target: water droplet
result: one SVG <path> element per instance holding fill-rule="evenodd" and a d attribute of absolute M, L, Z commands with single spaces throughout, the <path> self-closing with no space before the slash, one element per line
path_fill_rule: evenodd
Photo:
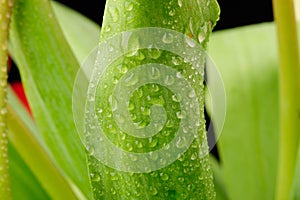
<path fill-rule="evenodd" d="M 130 111 L 134 110 L 135 107 L 133 103 L 131 101 L 128 106 L 128 110 Z"/>
<path fill-rule="evenodd" d="M 175 14 L 175 10 L 170 10 L 169 14 L 170 16 L 174 16 Z"/>
<path fill-rule="evenodd" d="M 100 176 L 97 174 L 92 173 L 90 174 L 91 180 L 91 181 L 95 182 L 99 182 L 100 180 Z"/>
<path fill-rule="evenodd" d="M 121 124 L 123 124 L 125 122 L 125 118 L 121 115 L 120 114 L 116 114 L 115 116 L 117 121 Z"/>
<path fill-rule="evenodd" d="M 110 14 L 112 18 L 113 22 L 117 22 L 119 18 L 119 10 L 115 7 L 110 7 L 109 10 Z"/>
<path fill-rule="evenodd" d="M 178 0 L 178 6 L 181 7 L 182 7 L 182 0 Z"/>
<path fill-rule="evenodd" d="M 176 112 L 176 115 L 178 119 L 182 119 L 185 118 L 185 112 L 183 111 L 180 111 Z"/>
<path fill-rule="evenodd" d="M 163 149 L 168 150 L 170 148 L 170 144 L 165 144 L 163 147 Z M 170 135 L 170 132 L 166 132 L 164 135 L 165 137 L 166 135 L 166 137 Z"/>
<path fill-rule="evenodd" d="M 137 139 L 136 144 L 137 148 L 143 148 L 143 145 L 141 141 L 140 143 Z"/>
<path fill-rule="evenodd" d="M 179 182 L 183 182 L 184 180 L 184 178 L 183 177 L 179 177 L 178 180 Z"/>
<path fill-rule="evenodd" d="M 157 139 L 153 139 L 152 137 L 150 138 L 149 139 L 149 147 L 153 147 L 152 148 L 156 146 L 158 142 L 158 140 Z"/>
<path fill-rule="evenodd" d="M 133 3 L 129 2 L 125 2 L 125 7 L 127 11 L 132 11 L 134 6 Z"/>
<path fill-rule="evenodd" d="M 121 138 L 121 140 L 125 141 L 126 139 L 126 134 L 125 134 L 121 132 L 120 136 Z"/>
<path fill-rule="evenodd" d="M 176 143 L 176 147 L 182 149 L 180 148 L 184 148 L 186 145 L 186 141 L 185 137 L 179 137 Z"/>
<path fill-rule="evenodd" d="M 140 121 L 133 124 L 140 129 L 141 129 L 147 126 L 147 122 L 143 120 Z"/>
<path fill-rule="evenodd" d="M 133 121 L 137 119 L 137 116 L 135 114 L 131 113 L 130 116 Z"/>
<path fill-rule="evenodd" d="M 173 64 L 177 66 L 180 65 L 180 60 L 174 56 L 173 58 L 172 56 L 172 60 Z"/>
<path fill-rule="evenodd" d="M 198 155 L 197 154 L 195 151 L 191 156 L 191 160 L 196 160 Z"/>
<path fill-rule="evenodd" d="M 131 73 L 125 80 L 126 85 L 129 86 L 135 85 L 138 81 L 139 80 L 138 77 L 139 76 L 137 76 L 133 73 Z"/>
<path fill-rule="evenodd" d="M 196 42 L 192 39 L 188 37 L 186 37 L 186 42 L 191 48 L 192 46 L 192 48 L 196 46 Z"/>
<path fill-rule="evenodd" d="M 135 19 L 135 15 L 128 15 L 126 18 L 126 20 L 128 24 L 133 23 Z"/>
<path fill-rule="evenodd" d="M 173 38 L 174 38 L 172 34 L 170 33 L 165 33 L 162 40 L 165 44 L 169 44 L 173 42 Z"/>
<path fill-rule="evenodd" d="M 192 98 L 196 96 L 195 91 L 193 90 L 189 93 L 189 97 Z"/>
<path fill-rule="evenodd" d="M 132 151 L 133 149 L 133 147 L 131 143 L 127 143 L 126 146 L 128 151 Z"/>
<path fill-rule="evenodd" d="M 205 33 L 203 32 L 199 32 L 198 36 L 198 40 L 201 44 L 205 39 Z"/>
<path fill-rule="evenodd" d="M 162 53 L 159 49 L 155 48 L 150 48 L 148 52 L 150 57 L 153 59 L 158 59 L 161 55 Z"/>
<path fill-rule="evenodd" d="M 127 66 L 126 65 L 122 65 L 120 71 L 122 74 L 126 74 L 128 70 Z"/>
<path fill-rule="evenodd" d="M 109 25 L 103 27 L 104 32 L 108 33 L 109 32 L 111 31 L 111 26 Z"/>
<path fill-rule="evenodd" d="M 137 161 L 138 157 L 132 154 L 129 155 L 129 156 L 132 162 L 133 160 L 133 162 Z M 132 151 L 131 149 L 130 151 Z"/>
<path fill-rule="evenodd" d="M 167 75 L 165 81 L 164 81 L 166 85 L 170 85 L 174 84 L 175 80 L 173 76 L 169 75 Z"/>
<path fill-rule="evenodd" d="M 111 188 L 111 194 L 116 195 L 116 190 L 113 188 Z"/>
<path fill-rule="evenodd" d="M 189 22 L 189 27 L 190 31 L 192 34 L 193 35 L 194 35 L 193 24 L 193 20 L 191 16 Z M 191 38 L 192 38 L 192 37 L 191 36 Z"/>
<path fill-rule="evenodd" d="M 180 102 L 181 100 L 181 99 L 180 95 L 174 95 L 176 94 L 172 95 L 172 100 L 175 102 Z"/>
<path fill-rule="evenodd" d="M 154 79 L 158 79 L 160 76 L 160 70 L 158 68 L 154 67 L 152 67 L 151 70 L 151 78 Z"/>
<path fill-rule="evenodd" d="M 180 79 L 181 78 L 183 77 L 181 73 L 182 72 L 177 72 L 176 75 L 176 77 Z"/>
<path fill-rule="evenodd" d="M 112 96 L 110 96 L 109 100 L 111 107 L 111 108 L 113 112 L 117 110 L 118 106 L 118 101 L 116 100 L 117 99 Z"/>
<path fill-rule="evenodd" d="M 155 152 L 151 152 L 153 151 L 149 152 L 150 159 L 155 161 L 156 160 L 158 159 L 158 154 Z"/>
<path fill-rule="evenodd" d="M 152 88 L 153 92 L 158 92 L 160 90 L 158 86 L 159 85 L 153 84 L 152 83 Z M 149 100 L 150 100 L 150 99 L 149 98 Z"/>
<path fill-rule="evenodd" d="M 167 164 L 166 163 L 166 160 L 164 158 L 160 158 L 162 159 L 159 159 L 159 162 L 163 165 Z"/>
<path fill-rule="evenodd" d="M 138 51 L 136 55 L 136 58 L 141 61 L 145 59 L 145 55 L 140 51 Z"/>
<path fill-rule="evenodd" d="M 167 181 L 169 178 L 169 176 L 168 175 L 164 173 L 160 173 L 160 176 L 163 181 Z"/>

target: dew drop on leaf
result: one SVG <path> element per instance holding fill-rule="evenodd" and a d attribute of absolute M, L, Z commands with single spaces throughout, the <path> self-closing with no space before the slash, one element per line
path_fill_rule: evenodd
<path fill-rule="evenodd" d="M 175 14 L 175 10 L 170 10 L 169 14 L 172 18 Z"/>
<path fill-rule="evenodd" d="M 173 58 L 172 56 L 172 63 L 177 66 L 180 65 L 180 60 L 174 56 Z"/>
<path fill-rule="evenodd" d="M 179 137 L 176 143 L 176 147 L 179 148 L 184 148 L 186 145 L 186 139 L 183 137 Z"/>
<path fill-rule="evenodd" d="M 103 27 L 104 32 L 108 33 L 109 32 L 111 31 L 111 26 L 109 25 L 107 25 Z"/>
<path fill-rule="evenodd" d="M 158 79 L 160 76 L 160 70 L 158 68 L 154 67 L 152 67 L 151 70 L 151 74 L 150 74 L 152 79 Z"/>
<path fill-rule="evenodd" d="M 182 7 L 182 0 L 178 0 L 178 6 L 181 7 Z"/>
<path fill-rule="evenodd" d="M 205 33 L 204 32 L 200 32 L 198 35 L 198 40 L 201 44 L 205 39 Z"/>
<path fill-rule="evenodd" d="M 156 146 L 158 142 L 158 140 L 157 139 L 149 138 L 149 147 L 153 147 L 152 148 Z"/>
<path fill-rule="evenodd" d="M 191 156 L 191 160 L 193 160 L 193 161 L 197 159 L 197 155 L 198 156 L 196 152 L 194 152 Z"/>
<path fill-rule="evenodd" d="M 160 173 L 160 176 L 163 181 L 167 181 L 169 178 L 169 176 L 168 175 L 164 173 Z"/>
<path fill-rule="evenodd" d="M 138 80 L 138 76 L 137 76 L 133 73 L 132 73 L 129 75 L 130 76 L 125 79 L 125 83 L 127 86 L 131 86 L 136 84 L 137 83 L 139 79 Z"/>
<path fill-rule="evenodd" d="M 149 152 L 150 159 L 154 161 L 156 161 L 158 158 L 158 154 L 155 152 L 151 152 L 153 151 Z"/>
<path fill-rule="evenodd" d="M 178 177 L 178 181 L 180 182 L 184 182 L 184 178 L 182 177 Z"/>
<path fill-rule="evenodd" d="M 125 2 L 125 7 L 126 11 L 132 11 L 134 6 L 133 3 L 129 2 Z"/>
<path fill-rule="evenodd" d="M 91 181 L 95 182 L 99 182 L 100 180 L 100 176 L 97 174 L 92 173 L 90 174 L 91 180 Z"/>
<path fill-rule="evenodd" d="M 132 151 L 133 149 L 133 147 L 131 143 L 127 143 L 126 146 L 128 151 Z"/>
<path fill-rule="evenodd" d="M 196 46 L 196 42 L 192 39 L 188 37 L 186 37 L 186 42 L 191 48 L 192 46 L 192 48 Z"/>
<path fill-rule="evenodd" d="M 170 85 L 174 84 L 175 79 L 174 78 L 173 76 L 169 75 L 167 75 L 165 79 L 165 83 L 166 85 Z"/>
<path fill-rule="evenodd" d="M 154 59 L 158 59 L 161 55 L 162 54 L 161 50 L 160 50 L 156 48 L 150 48 L 148 52 L 149 52 L 149 54 L 150 58 Z"/>
<path fill-rule="evenodd" d="M 170 33 L 165 33 L 163 36 L 162 40 L 165 44 L 169 44 L 173 42 L 173 35 Z"/>
<path fill-rule="evenodd" d="M 190 98 L 194 98 L 196 95 L 194 90 L 192 90 L 189 94 L 189 96 Z"/>

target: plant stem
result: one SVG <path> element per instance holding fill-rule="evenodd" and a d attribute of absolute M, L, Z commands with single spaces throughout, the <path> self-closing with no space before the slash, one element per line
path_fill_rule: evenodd
<path fill-rule="evenodd" d="M 8 143 L 6 123 L 6 116 L 7 110 L 6 106 L 7 82 L 7 69 L 8 47 L 8 42 L 9 26 L 11 13 L 13 2 L 10 0 L 5 0 L 0 2 L 0 43 L 1 47 L 0 52 L 0 135 L 1 133 L 0 140 L 0 194 L 1 198 L 6 199 L 11 199 L 11 192 L 9 171 L 8 154 Z"/>
<path fill-rule="evenodd" d="M 300 128 L 300 119 L 299 115 L 300 109 L 300 77 L 299 56 L 296 23 L 294 9 L 293 0 L 273 0 L 273 6 L 277 28 L 279 47 L 280 62 L 279 75 L 280 114 L 280 143 L 278 172 L 277 183 L 277 190 L 276 199 L 289 199 L 291 189 L 296 163 L 298 149 Z"/>

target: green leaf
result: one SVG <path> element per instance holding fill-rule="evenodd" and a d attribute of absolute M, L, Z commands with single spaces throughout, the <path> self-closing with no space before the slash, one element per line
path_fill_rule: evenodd
<path fill-rule="evenodd" d="M 13 199 L 18 199 L 29 200 L 34 199 L 45 200 L 49 200 L 51 199 L 32 172 L 24 162 L 14 147 L 11 143 L 9 143 L 9 147 L 10 167 L 10 172 L 12 189 L 12 193 Z"/>
<path fill-rule="evenodd" d="M 62 171 L 81 191 L 87 198 L 91 198 L 91 194 L 87 172 L 86 159 L 83 147 L 75 129 L 72 113 L 72 91 L 75 75 L 79 67 L 77 61 L 69 47 L 59 26 L 55 19 L 49 1 L 27 0 L 29 1 L 16 0 L 13 12 L 13 20 L 11 30 L 11 49 L 13 57 L 20 69 L 22 79 L 29 102 L 33 112 L 34 117 L 47 147 L 47 151 L 51 152 L 51 157 L 55 163 Z"/>
<path fill-rule="evenodd" d="M 216 200 L 229 200 L 229 199 L 226 188 L 224 181 L 224 177 L 222 175 L 222 170 L 220 164 L 213 156 L 210 156 L 210 160 L 213 172 L 214 178 L 214 182 L 216 194 Z"/>
<path fill-rule="evenodd" d="M 24 106 L 20 103 L 11 90 L 8 90 L 8 98 L 9 102 L 8 107 L 7 123 L 9 132 L 9 140 L 13 147 L 10 155 L 12 160 L 12 165 L 17 172 L 23 176 L 17 178 L 17 174 L 12 174 L 15 172 L 11 170 L 11 174 L 14 179 L 15 188 L 13 187 L 16 191 L 13 191 L 13 195 L 17 196 L 22 194 L 22 190 L 18 191 L 18 185 L 23 181 L 22 177 L 30 177 L 30 173 L 35 175 L 28 184 L 36 182 L 35 179 L 36 176 L 41 185 L 51 197 L 51 199 L 76 199 L 81 197 L 79 192 L 75 190 L 72 182 L 62 175 L 60 170 L 54 165 L 48 154 L 44 150 L 39 142 L 39 139 L 36 138 L 38 131 L 33 122 L 27 111 L 26 113 Z M 22 164 L 16 167 L 15 163 Z M 18 153 L 22 157 L 18 159 Z M 23 172 L 22 167 L 23 165 L 25 170 Z M 24 166 L 23 161 L 28 166 Z M 23 175 L 28 172 L 27 176 Z M 18 192 L 21 194 L 14 194 Z"/>
<path fill-rule="evenodd" d="M 143 199 L 212 199 L 214 195 L 211 170 L 208 161 L 208 155 L 203 158 L 199 155 L 203 149 L 207 149 L 207 142 L 200 151 L 200 143 L 206 140 L 203 117 L 201 113 L 200 129 L 198 127 L 198 139 L 194 140 L 191 146 L 183 156 L 168 166 L 159 170 L 147 173 L 122 172 L 111 168 L 104 165 L 95 158 L 93 153 L 98 151 L 90 147 L 89 167 L 95 199 L 126 199 L 130 198 Z M 157 57 L 151 56 L 151 50 L 144 49 L 131 56 L 119 58 L 111 65 L 112 69 L 107 72 L 98 87 L 104 94 L 96 97 L 96 104 L 103 108 L 103 119 L 99 120 L 106 135 L 113 143 L 126 151 L 131 152 L 155 151 L 170 142 L 161 134 L 169 131 L 172 138 L 179 127 L 180 119 L 175 115 L 180 111 L 179 103 L 172 100 L 173 93 L 166 88 L 155 84 L 141 87 L 133 93 L 129 103 L 132 109 L 131 114 L 137 116 L 133 119 L 125 118 L 126 124 L 134 123 L 140 123 L 143 128 L 150 123 L 149 111 L 141 112 L 140 109 L 150 110 L 151 104 L 158 104 L 165 106 L 168 116 L 169 127 L 165 126 L 160 133 L 150 139 L 136 139 L 127 133 L 122 133 L 114 120 L 109 117 L 113 114 L 107 102 L 114 88 L 113 79 L 120 81 L 121 73 L 116 66 L 126 67 L 125 72 L 132 69 L 136 66 L 153 62 L 172 66 L 172 53 L 159 51 Z M 211 30 L 218 18 L 219 10 L 216 1 L 180 1 L 174 0 L 166 2 L 147 0 L 149 1 L 107 1 L 101 33 L 100 40 L 104 41 L 119 32 L 143 27 L 158 27 L 171 29 L 181 32 L 194 39 L 200 41 L 202 45 L 206 46 Z M 199 110 L 203 113 L 203 77 L 198 75 L 196 83 L 191 83 L 200 100 Z M 185 77 L 192 73 L 190 66 L 183 63 L 183 59 L 179 59 Z M 125 165 L 126 160 L 122 158 L 115 158 L 113 153 L 106 155 L 112 160 L 120 165 Z M 153 101 L 148 102 L 145 100 L 148 94 Z M 152 89 L 158 88 L 155 93 Z M 129 44 L 134 45 L 134 41 Z M 138 38 L 135 42 L 138 43 Z"/>
<path fill-rule="evenodd" d="M 100 33 L 100 27 L 95 23 L 84 16 L 73 10 L 55 1 L 51 1 L 53 9 L 64 34 L 77 59 L 81 63 L 86 59 L 90 52 L 95 48 L 99 41 Z"/>
<path fill-rule="evenodd" d="M 214 33 L 211 41 L 209 51 L 212 58 L 215 62 L 222 76 L 225 85 L 227 100 L 227 112 L 224 127 L 218 142 L 218 147 L 220 152 L 222 172 L 228 193 L 230 199 L 274 199 L 277 169 L 278 139 L 278 64 L 276 40 L 275 35 L 275 28 L 273 24 L 263 24 Z M 218 110 L 213 113 L 218 115 Z"/>

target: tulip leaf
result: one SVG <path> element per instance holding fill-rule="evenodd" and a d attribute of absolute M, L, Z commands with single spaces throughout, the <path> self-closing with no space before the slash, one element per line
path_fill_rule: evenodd
<path fill-rule="evenodd" d="M 212 37 L 209 49 L 210 55 L 215 62 L 222 76 L 226 90 L 227 102 L 227 110 L 225 124 L 218 142 L 218 148 L 220 152 L 222 173 L 228 193 L 230 199 L 274 199 L 277 169 L 278 139 L 278 64 L 275 28 L 273 24 L 262 24 L 260 25 L 250 26 L 226 31 L 216 32 Z M 217 109 L 214 114 L 218 115 Z"/>
<path fill-rule="evenodd" d="M 72 186 L 77 187 L 76 191 L 81 191 L 88 199 L 91 195 L 87 171 L 86 156 L 75 128 L 72 113 L 72 92 L 74 79 L 79 66 L 76 58 L 73 54 L 56 20 L 50 4 L 48 1 L 29 0 L 29 1 L 16 0 L 14 5 L 11 32 L 11 51 L 14 59 L 19 67 L 26 94 L 39 130 L 46 145 L 52 159 L 66 177 L 75 184 Z"/>

